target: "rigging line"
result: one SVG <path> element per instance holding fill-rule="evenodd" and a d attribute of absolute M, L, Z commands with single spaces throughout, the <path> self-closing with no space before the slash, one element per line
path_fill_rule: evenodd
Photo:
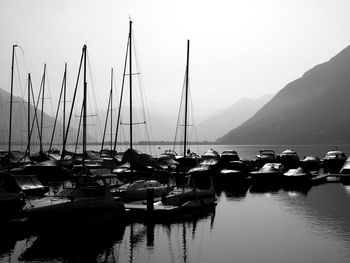
<path fill-rule="evenodd" d="M 39 137 L 39 123 L 37 110 L 39 101 L 39 98 L 36 105 L 35 102 L 35 97 L 32 82 L 30 82 L 30 87 L 34 110 L 34 116 L 33 118 L 31 127 L 30 132 L 30 137 L 29 135 L 30 140 L 31 140 L 34 129 L 35 124 L 37 125 L 38 135 Z"/>
<path fill-rule="evenodd" d="M 94 77 L 92 71 L 89 54 L 87 51 L 87 59 L 89 70 L 90 77 L 91 81 L 91 88 L 93 95 L 93 101 L 96 112 L 98 112 L 97 109 L 98 109 L 97 96 L 95 90 L 95 84 Z M 97 134 L 95 134 L 97 140 L 100 140 L 99 136 L 102 134 L 102 128 L 101 119 L 99 116 L 99 114 L 96 114 L 97 118 L 97 124 L 98 122 L 97 129 Z"/>
<path fill-rule="evenodd" d="M 75 154 L 77 153 L 77 149 L 78 147 L 80 134 L 81 126 L 82 119 L 84 107 L 84 101 L 82 104 L 80 117 L 79 119 L 79 123 L 78 128 L 76 141 L 75 148 Z M 85 154 L 84 151 L 83 154 Z"/>
<path fill-rule="evenodd" d="M 120 99 L 118 113 L 117 118 L 117 122 L 115 136 L 113 152 L 113 158 L 115 157 L 114 154 L 115 155 L 117 140 L 119 125 L 121 113 L 122 103 L 124 89 L 125 79 L 125 75 L 127 66 L 128 56 L 129 46 L 130 40 L 128 36 L 128 38 L 126 52 L 124 66 L 122 82 Z"/>
<path fill-rule="evenodd" d="M 197 153 L 199 153 L 198 137 L 199 139 L 197 132 L 197 127 L 195 122 L 195 118 L 193 106 L 193 103 L 192 98 L 190 101 L 190 105 L 192 117 L 192 122 L 194 127 L 193 129 L 194 135 L 196 142 L 197 149 Z M 190 97 L 191 98 L 191 94 Z"/>
<path fill-rule="evenodd" d="M 17 71 L 17 75 L 19 83 L 19 87 L 20 91 L 19 89 L 22 98 L 24 98 L 24 93 L 22 89 L 22 84 L 20 74 L 18 62 L 18 57 L 17 59 L 16 51 L 14 55 L 15 57 L 16 67 Z"/>
<path fill-rule="evenodd" d="M 178 114 L 177 122 L 176 126 L 175 135 L 173 146 L 173 151 L 175 151 L 175 148 L 177 137 L 179 130 L 179 124 L 181 116 L 181 111 L 183 103 L 183 99 L 185 91 L 185 85 L 186 75 L 186 71 L 184 75 L 184 76 L 182 92 L 181 93 L 180 104 Z"/>
<path fill-rule="evenodd" d="M 149 125 L 146 125 L 145 129 L 146 131 L 146 140 L 148 143 L 149 151 L 152 156 L 152 150 L 150 142 L 151 137 L 153 139 L 154 137 L 151 120 L 147 103 L 146 93 L 145 92 L 143 78 L 141 74 L 139 74 L 138 77 L 139 87 L 140 99 L 141 101 L 143 118 L 148 120 Z M 137 51 L 137 45 L 135 39 L 135 34 L 133 34 L 133 44 L 135 57 L 136 67 L 137 72 L 142 72 L 140 63 L 139 62 L 139 57 Z"/>
<path fill-rule="evenodd" d="M 66 129 L 67 129 L 64 137 L 64 141 L 63 145 L 61 158 L 61 162 L 63 161 L 65 148 L 67 140 L 69 130 L 72 117 L 75 102 L 77 90 L 78 87 L 81 70 L 84 55 L 84 51 L 83 50 L 81 57 L 81 59 L 79 67 L 78 74 L 75 87 L 72 103 L 69 117 L 68 122 Z"/>
<path fill-rule="evenodd" d="M 109 101 L 108 102 L 107 113 L 106 115 L 104 128 L 102 140 L 101 149 L 101 154 L 104 146 L 104 144 L 105 137 L 107 126 L 107 125 L 109 114 L 111 103 L 112 91 L 110 91 Z M 110 116 L 111 118 L 113 117 L 111 116 Z"/>
<path fill-rule="evenodd" d="M 49 98 L 48 96 L 50 103 L 49 102 L 50 106 L 51 109 L 49 110 L 51 110 L 50 115 L 53 115 L 54 110 L 53 108 L 52 97 L 53 99 L 51 92 L 50 83 L 50 79 L 47 71 L 46 74 L 46 84 L 47 88 L 46 89 L 48 90 Z"/>
<path fill-rule="evenodd" d="M 57 109 L 55 118 L 54 123 L 52 134 L 51 141 L 50 139 L 49 151 L 51 151 L 54 138 L 56 127 L 56 125 L 60 108 L 62 96 L 64 88 L 64 85 L 66 81 L 66 70 L 65 70 L 62 82 L 60 94 L 59 96 Z"/>
<path fill-rule="evenodd" d="M 19 84 L 19 89 L 21 96 L 21 98 L 24 98 L 24 93 L 22 89 L 22 84 L 21 80 L 19 67 L 18 62 L 18 60 L 16 52 L 14 54 L 15 58 L 17 73 L 18 80 Z M 25 117 L 25 111 L 24 107 L 19 106 L 20 109 L 18 110 L 22 113 L 20 114 L 21 120 L 24 115 Z M 20 141 L 22 145 L 23 143 L 23 137 L 21 132 L 20 134 Z"/>
<path fill-rule="evenodd" d="M 33 87 L 32 90 L 33 101 L 34 107 L 35 117 L 38 133 L 39 141 L 41 146 L 42 136 L 39 123 L 38 110 L 40 99 L 40 97 L 44 83 L 44 76 L 43 74 L 41 81 L 40 87 L 37 100 L 35 100 L 34 95 Z M 34 121 L 33 119 L 33 122 L 32 131 L 34 127 Z"/>

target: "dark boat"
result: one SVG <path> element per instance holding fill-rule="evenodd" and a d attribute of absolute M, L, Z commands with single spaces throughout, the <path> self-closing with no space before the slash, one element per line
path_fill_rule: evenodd
<path fill-rule="evenodd" d="M 339 178 L 340 176 L 340 182 L 347 185 L 350 184 L 350 158 L 347 158 L 347 159 L 342 167 L 340 171 Z"/>
<path fill-rule="evenodd" d="M 299 167 L 300 165 L 300 159 L 295 150 L 288 149 L 284 151 L 279 155 L 277 157 L 279 160 L 284 166 L 286 170 L 291 169 L 295 169 Z"/>
<path fill-rule="evenodd" d="M 178 156 L 178 154 L 174 151 L 170 149 L 165 150 L 163 153 L 161 153 L 158 158 L 158 163 L 160 164 L 164 161 L 171 160 L 175 160 L 176 156 Z"/>
<path fill-rule="evenodd" d="M 147 198 L 147 193 L 148 189 L 153 189 L 154 198 L 155 197 L 159 197 L 164 196 L 168 194 L 171 188 L 168 185 L 162 184 L 156 180 L 138 180 L 136 181 L 124 184 L 112 191 L 112 192 L 114 196 L 118 196 L 122 198 L 124 202 L 130 202 L 140 200 L 146 200 Z"/>
<path fill-rule="evenodd" d="M 1 171 L 0 176 L 3 183 L 4 190 L 11 193 L 20 193 L 20 192 L 24 193 L 26 197 L 38 196 L 42 196 L 49 191 L 49 187 L 42 185 L 42 184 L 34 175 L 14 174 L 6 173 Z"/>
<path fill-rule="evenodd" d="M 259 154 L 256 157 L 254 161 L 255 165 L 256 168 L 259 169 L 263 167 L 266 163 L 277 163 L 278 161 L 277 157 L 274 151 L 272 150 L 260 150 Z"/>
<path fill-rule="evenodd" d="M 152 178 L 154 173 L 154 169 L 157 165 L 157 160 L 151 156 L 131 148 L 130 148 L 124 152 L 121 162 L 122 164 L 117 167 L 113 169 L 113 173 L 117 175 L 120 180 L 125 180 L 126 183 L 133 180 L 144 179 L 148 179 Z"/>
<path fill-rule="evenodd" d="M 235 161 L 239 161 L 240 159 L 236 151 L 232 150 L 224 150 L 220 155 L 220 166 L 223 167 L 230 162 Z"/>
<path fill-rule="evenodd" d="M 285 172 L 285 167 L 280 163 L 266 163 L 264 166 L 257 171 L 254 171 L 250 172 L 251 179 L 252 183 L 262 184 L 267 183 L 276 183 L 280 181 L 284 172 Z"/>
<path fill-rule="evenodd" d="M 301 167 L 296 168 L 290 169 L 288 171 L 283 174 L 283 179 L 286 184 L 301 183 L 309 182 L 314 176 L 311 172 L 306 170 Z"/>
<path fill-rule="evenodd" d="M 288 191 L 296 191 L 304 193 L 306 195 L 307 193 L 315 182 L 311 180 L 318 174 L 308 171 L 301 167 L 299 167 L 295 169 L 290 169 L 286 172 L 283 175 L 283 190 Z"/>
<path fill-rule="evenodd" d="M 196 166 L 190 169 L 187 174 L 193 178 L 194 178 L 197 187 L 202 188 L 206 188 L 210 187 L 210 179 L 211 177 L 215 178 L 216 177 L 218 172 L 219 172 L 218 160 L 214 159 L 207 159 L 205 160 L 204 160 Z"/>
<path fill-rule="evenodd" d="M 303 160 L 301 160 L 302 167 L 307 171 L 311 171 L 318 172 L 320 170 L 321 166 L 321 160 L 316 156 L 305 156 Z"/>
<path fill-rule="evenodd" d="M 74 188 L 65 188 L 58 192 L 56 195 L 39 199 L 31 202 L 29 206 L 24 208 L 24 215 L 28 218 L 28 222 L 41 226 L 47 226 L 54 223 L 62 226 L 69 225 L 97 224 L 105 220 L 109 220 L 121 218 L 125 213 L 124 205 L 121 199 L 116 197 L 113 197 L 108 187 L 109 186 L 79 186 Z"/>
<path fill-rule="evenodd" d="M 339 173 L 347 158 L 346 154 L 344 152 L 337 150 L 333 150 L 335 151 L 329 151 L 323 159 L 323 168 L 325 173 L 337 174 Z"/>
<path fill-rule="evenodd" d="M 4 180 L 3 176 L 0 175 L 0 209 L 1 213 L 0 222 L 3 222 L 7 220 L 16 215 L 21 209 L 24 204 L 24 194 L 21 192 L 9 192 L 5 190 Z"/>
<path fill-rule="evenodd" d="M 207 159 L 219 160 L 220 158 L 220 156 L 218 152 L 212 149 L 207 150 L 204 154 L 201 155 L 202 160 L 209 160 Z"/>
<path fill-rule="evenodd" d="M 231 161 L 226 164 L 223 169 L 221 169 L 219 173 L 214 177 L 214 182 L 217 183 L 224 183 L 222 184 L 231 183 L 237 183 L 242 181 L 246 181 L 249 174 L 250 168 L 249 162 L 247 161 L 241 160 L 239 161 Z"/>
<path fill-rule="evenodd" d="M 71 171 L 62 165 L 60 160 L 50 159 L 49 160 L 33 164 L 29 164 L 25 166 L 24 165 L 23 172 L 25 174 L 35 174 L 38 178 L 39 180 L 45 184 L 47 184 L 50 182 L 58 182 L 66 180 L 70 178 L 71 176 Z"/>
<path fill-rule="evenodd" d="M 168 196 L 163 197 L 161 201 L 156 204 L 158 206 L 177 206 L 179 211 L 182 213 L 191 212 L 204 209 L 207 207 L 214 206 L 216 205 L 216 200 L 213 183 L 211 177 L 209 176 L 210 185 L 210 189 L 198 189 L 197 186 L 198 184 L 194 176 L 198 171 L 202 177 L 203 173 L 201 172 L 205 171 L 205 175 L 213 166 L 217 165 L 218 162 L 219 161 L 211 158 L 203 161 L 204 164 L 200 167 L 198 167 L 193 170 L 188 172 L 188 180 L 186 184 L 182 187 L 178 186 L 167 195 Z M 188 39 L 187 44 L 187 58 L 186 63 L 185 86 L 184 84 L 185 92 L 185 122 L 184 129 L 185 127 L 184 140 L 184 154 L 182 160 L 177 159 L 180 163 L 181 166 L 187 163 L 185 161 L 192 159 L 198 161 L 197 156 L 193 156 L 189 153 L 186 152 L 187 133 L 187 110 L 188 88 L 189 80 L 188 82 L 189 64 L 189 53 L 190 43 Z M 204 181 L 201 177 L 200 184 L 204 183 Z M 183 169 L 182 173 L 185 175 L 185 171 Z M 195 164 L 193 162 L 191 165 Z"/>

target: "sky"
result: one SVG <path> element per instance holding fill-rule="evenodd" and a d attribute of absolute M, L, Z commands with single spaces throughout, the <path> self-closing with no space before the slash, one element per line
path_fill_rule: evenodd
<path fill-rule="evenodd" d="M 100 98 L 102 107 L 107 106 L 110 84 L 110 68 L 115 68 L 117 88 L 120 88 L 127 41 L 129 20 L 132 19 L 138 59 L 140 66 L 147 103 L 160 111 L 167 109 L 177 111 L 179 106 L 186 62 L 186 41 L 190 38 L 190 85 L 194 113 L 202 118 L 230 106 L 242 97 L 257 98 L 268 93 L 276 93 L 288 83 L 301 76 L 307 70 L 318 64 L 325 62 L 350 44 L 350 1 L 346 0 L 200 0 L 67 0 L 0 0 L 0 87 L 9 91 L 10 70 L 12 45 L 17 43 L 21 48 L 18 55 L 21 60 L 20 66 L 24 71 L 31 72 L 34 85 L 39 86 L 44 63 L 47 63 L 48 79 L 53 98 L 57 98 L 63 76 L 64 62 L 68 63 L 69 78 L 73 84 L 77 74 L 82 45 L 87 44 L 94 86 Z"/>

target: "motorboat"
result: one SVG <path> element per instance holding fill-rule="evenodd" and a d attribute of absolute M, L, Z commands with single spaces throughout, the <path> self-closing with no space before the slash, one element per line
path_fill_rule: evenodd
<path fill-rule="evenodd" d="M 239 161 L 240 159 L 236 151 L 232 150 L 224 150 L 220 155 L 220 166 L 223 167 L 228 163 L 234 161 Z"/>
<path fill-rule="evenodd" d="M 216 200 L 213 184 L 211 180 L 211 187 L 208 189 L 197 189 L 194 184 L 194 179 L 189 176 L 188 180 L 186 185 L 182 187 L 176 187 L 171 191 L 166 196 L 162 197 L 161 201 L 155 203 L 155 206 L 177 206 L 181 212 L 185 212 L 192 211 L 198 209 L 204 209 L 205 207 L 212 206 L 216 204 Z"/>
<path fill-rule="evenodd" d="M 202 160 L 206 160 L 210 159 L 219 160 L 220 158 L 220 156 L 218 152 L 212 149 L 207 150 L 204 154 L 201 155 Z"/>
<path fill-rule="evenodd" d="M 332 150 L 334 151 L 329 151 L 323 159 L 323 168 L 325 173 L 328 173 L 335 174 L 339 173 L 347 158 L 346 154 L 344 152 L 337 150 Z"/>
<path fill-rule="evenodd" d="M 198 187 L 203 188 L 209 187 L 210 177 L 216 177 L 216 176 L 219 171 L 219 160 L 217 159 L 204 159 L 203 161 L 196 166 L 190 169 L 187 173 L 190 176 L 195 180 L 197 188 Z"/>
<path fill-rule="evenodd" d="M 300 183 L 308 181 L 313 177 L 314 177 L 314 174 L 313 174 L 309 171 L 301 167 L 299 167 L 297 168 L 289 169 L 288 171 L 283 174 L 283 178 L 284 182 L 289 183 L 296 183 L 294 182 Z"/>
<path fill-rule="evenodd" d="M 343 184 L 347 184 L 347 186 L 350 182 L 350 157 L 348 158 L 347 158 L 345 162 L 340 171 L 339 178 L 340 176 L 340 180 Z"/>
<path fill-rule="evenodd" d="M 250 172 L 250 175 L 253 183 L 255 183 L 276 182 L 280 180 L 282 176 L 285 171 L 285 167 L 280 163 L 266 163 L 264 166 L 257 171 L 254 171 Z"/>
<path fill-rule="evenodd" d="M 305 156 L 303 160 L 301 162 L 303 168 L 308 171 L 319 171 L 321 167 L 321 160 L 316 156 Z"/>
<path fill-rule="evenodd" d="M 279 162 L 281 162 L 287 170 L 290 169 L 295 169 L 299 167 L 300 165 L 300 159 L 295 150 L 289 149 L 287 149 L 277 156 L 277 157 L 279 160 Z"/>
<path fill-rule="evenodd" d="M 66 180 L 70 178 L 71 174 L 70 170 L 67 167 L 63 166 L 60 160 L 52 159 L 32 164 L 25 165 L 23 168 L 23 173 L 28 174 L 35 174 L 41 182 L 45 183 L 46 184 L 49 182 L 58 182 Z"/>
<path fill-rule="evenodd" d="M 164 161 L 171 160 L 175 160 L 176 156 L 178 156 L 178 155 L 175 151 L 170 149 L 166 149 L 164 152 L 159 155 L 158 159 L 158 163 L 160 164 Z"/>
<path fill-rule="evenodd" d="M 160 197 L 168 194 L 170 187 L 167 185 L 159 183 L 157 180 L 138 180 L 133 182 L 127 183 L 113 190 L 112 193 L 114 196 L 118 196 L 122 198 L 125 202 L 129 202 L 139 200 L 146 200 L 147 198 L 147 193 L 148 189 L 153 189 L 154 193 L 154 197 Z"/>
<path fill-rule="evenodd" d="M 260 150 L 258 155 L 256 157 L 254 161 L 256 168 L 259 169 L 263 167 L 266 163 L 276 163 L 278 162 L 277 157 L 274 151 L 272 150 L 268 150 L 262 149 L 264 150 Z"/>
<path fill-rule="evenodd" d="M 11 193 L 18 193 L 22 192 L 27 197 L 38 196 L 42 196 L 49 191 L 48 187 L 43 185 L 36 177 L 35 175 L 15 174 L 13 174 L 2 172 L 0 174 L 1 179 L 3 183 L 4 190 Z"/>
<path fill-rule="evenodd" d="M 80 225 L 100 223 L 106 220 L 119 219 L 124 216 L 125 212 L 124 204 L 121 198 L 112 196 L 109 186 L 106 182 L 103 186 L 99 186 L 86 184 L 82 185 L 77 184 L 73 187 L 68 188 L 64 188 L 54 195 L 45 197 L 28 202 L 24 208 L 24 215 L 28 220 L 29 223 L 36 224 L 43 227 L 54 224 L 57 228 L 58 225 L 65 226 Z"/>
<path fill-rule="evenodd" d="M 195 167 L 201 162 L 201 159 L 199 155 L 193 152 L 189 151 L 188 151 L 185 156 L 184 154 L 176 157 L 175 161 L 177 161 L 181 170 L 186 172 Z"/>
<path fill-rule="evenodd" d="M 223 169 L 221 169 L 219 173 L 214 177 L 214 182 L 225 183 L 235 182 L 239 181 L 246 180 L 249 173 L 250 167 L 249 162 L 247 161 L 242 160 L 238 160 L 236 161 L 231 161 L 226 164 Z"/>

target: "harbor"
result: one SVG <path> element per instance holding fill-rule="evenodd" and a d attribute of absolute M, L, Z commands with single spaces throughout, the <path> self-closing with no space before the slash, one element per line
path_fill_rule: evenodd
<path fill-rule="evenodd" d="M 302 187 L 289 188 L 284 185 L 256 188 L 251 183 L 238 185 L 231 183 L 215 185 L 216 205 L 199 210 L 195 213 L 177 213 L 174 206 L 163 207 L 159 211 L 156 204 L 161 201 L 161 197 L 155 197 L 153 201 L 154 207 L 150 209 L 146 200 L 128 202 L 124 204 L 127 212 L 122 221 L 120 215 L 111 220 L 95 222 L 91 224 L 82 221 L 80 225 L 50 221 L 45 228 L 30 228 L 22 222 L 8 223 L 0 242 L 5 249 L 0 255 L 0 259 L 7 262 L 58 261 L 74 261 L 78 260 L 98 262 L 157 262 L 161 261 L 182 262 L 193 262 L 205 258 L 206 263 L 218 258 L 221 262 L 232 262 L 232 257 L 238 258 L 240 262 L 258 262 L 272 261 L 297 262 L 315 259 L 338 262 L 345 262 L 350 254 L 347 244 L 349 229 L 347 208 L 350 195 L 349 187 L 331 174 L 327 175 L 321 172 L 317 181 Z M 258 151 L 267 146 L 234 146 L 242 158 L 253 158 Z M 307 152 L 319 155 L 330 146 L 295 146 L 294 149 L 302 154 Z M 202 145 L 200 151 L 212 147 L 222 151 L 233 146 Z M 281 151 L 287 146 L 270 146 L 270 150 Z M 344 153 L 350 149 L 350 146 L 343 146 Z M 321 244 L 324 249 L 320 252 L 317 247 Z M 336 257 L 331 251 L 338 250 Z M 248 253 L 251 249 L 255 249 L 254 253 Z"/>
<path fill-rule="evenodd" d="M 247 1 L 209 1 L 163 0 L 137 1 L 1 0 L 0 6 L 0 176 L 0 263 L 90 263 L 213 263 L 278 263 L 346 263 L 350 262 L 350 105 L 347 99 L 350 95 L 350 39 L 349 0 L 298 1 L 255 0 Z"/>

